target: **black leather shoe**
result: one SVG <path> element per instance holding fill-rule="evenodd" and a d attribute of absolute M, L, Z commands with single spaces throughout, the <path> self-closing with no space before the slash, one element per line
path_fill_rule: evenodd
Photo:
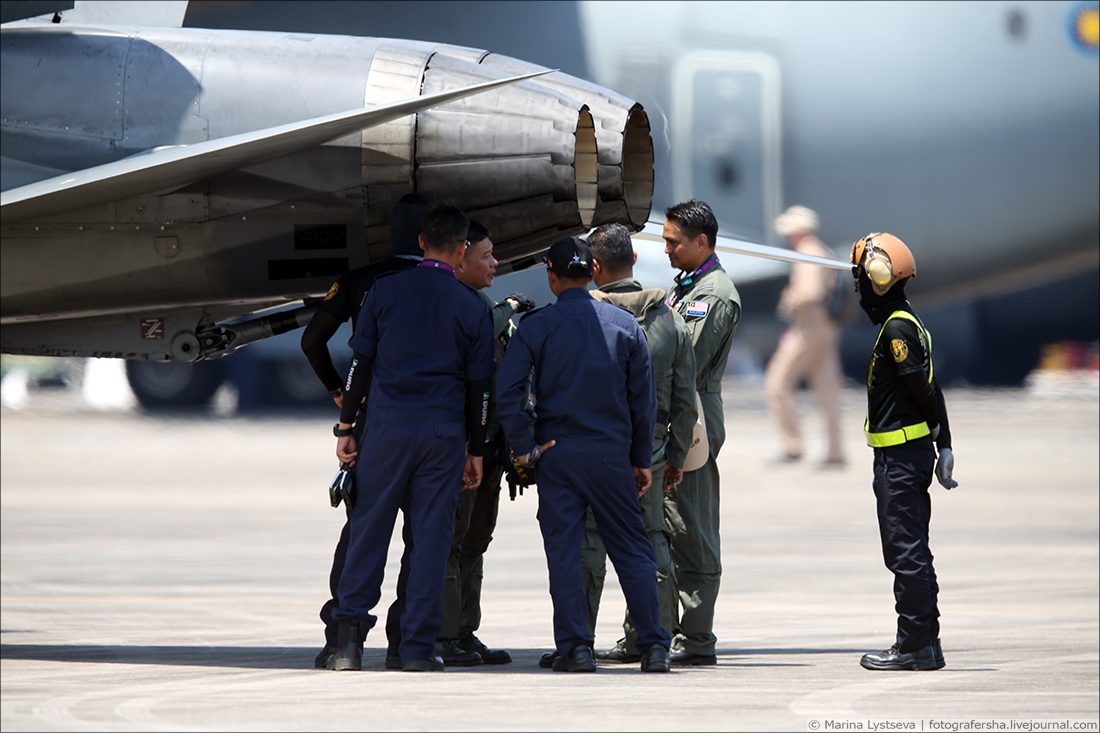
<path fill-rule="evenodd" d="M 441 657 L 446 665 L 456 667 L 467 667 L 480 665 L 484 662 L 478 653 L 464 650 L 458 646 L 456 640 L 448 639 L 444 640 L 437 640 L 433 651 L 434 655 Z"/>
<path fill-rule="evenodd" d="M 560 672 L 596 672 L 596 665 L 592 655 L 592 650 L 586 645 L 582 644 L 577 646 L 565 657 L 560 656 L 554 660 L 552 667 L 553 671 Z"/>
<path fill-rule="evenodd" d="M 559 658 L 559 653 L 555 650 L 553 651 L 542 654 L 538 663 L 540 668 L 551 669 L 555 660 Z"/>
<path fill-rule="evenodd" d="M 704 655 L 696 654 L 683 650 L 674 652 L 670 654 L 670 662 L 672 666 L 711 666 L 717 664 L 717 660 L 716 655 Z"/>
<path fill-rule="evenodd" d="M 511 654 L 506 650 L 489 650 L 472 632 L 460 636 L 456 643 L 457 647 L 465 652 L 474 653 L 479 655 L 483 663 L 488 664 L 504 664 L 512 662 Z"/>
<path fill-rule="evenodd" d="M 445 664 L 443 659 L 437 655 L 426 659 L 421 659 L 404 661 L 402 668 L 405 671 L 430 671 L 432 672 L 445 670 Z"/>
<path fill-rule="evenodd" d="M 934 642 L 918 650 L 910 652 L 902 652 L 898 643 L 886 651 L 864 654 L 860 662 L 861 666 L 870 670 L 910 670 L 927 671 L 939 669 L 945 666 L 941 650 L 938 659 L 936 652 L 936 643 Z"/>
<path fill-rule="evenodd" d="M 316 655 L 314 662 L 315 668 L 322 669 L 328 668 L 327 667 L 329 659 L 335 654 L 337 648 L 335 644 L 326 644 L 324 648 Z"/>
<path fill-rule="evenodd" d="M 336 650 L 327 663 L 327 668 L 337 671 L 361 670 L 363 638 L 360 633 L 360 628 L 358 620 L 339 622 L 338 642 Z"/>
<path fill-rule="evenodd" d="M 669 650 L 655 645 L 648 648 L 642 657 L 640 668 L 642 672 L 653 673 L 666 673 L 671 671 L 670 654 Z"/>
<path fill-rule="evenodd" d="M 594 658 L 598 661 L 617 663 L 637 663 L 643 660 L 642 654 L 629 654 L 622 645 L 618 645 L 607 650 L 598 650 L 594 652 Z"/>

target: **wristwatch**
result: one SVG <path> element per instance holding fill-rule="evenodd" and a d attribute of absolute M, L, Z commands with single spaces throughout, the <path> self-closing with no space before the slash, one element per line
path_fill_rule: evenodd
<path fill-rule="evenodd" d="M 354 426 L 348 428 L 342 429 L 340 428 L 340 424 L 338 421 L 333 428 L 333 435 L 336 437 L 345 437 L 353 434 Z"/>

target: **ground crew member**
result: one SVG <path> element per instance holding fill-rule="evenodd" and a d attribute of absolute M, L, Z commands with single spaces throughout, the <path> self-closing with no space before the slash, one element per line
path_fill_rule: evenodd
<path fill-rule="evenodd" d="M 777 309 L 779 317 L 789 323 L 766 370 L 765 384 L 770 410 L 779 427 L 782 441 L 782 462 L 794 462 L 802 458 L 803 448 L 795 392 L 803 378 L 809 382 L 824 415 L 827 441 L 827 452 L 823 466 L 829 468 L 843 467 L 846 463 L 840 433 L 840 408 L 841 372 L 839 354 L 840 325 L 828 310 L 839 280 L 833 270 L 809 263 L 792 263 L 788 286 L 781 293 Z M 835 255 L 815 236 L 820 222 L 815 212 L 803 206 L 792 206 L 774 220 L 775 231 L 785 238 L 789 247 L 796 252 L 832 259 Z"/>
<path fill-rule="evenodd" d="M 488 430 L 484 452 L 482 482 L 476 489 L 461 492 L 443 594 L 443 623 L 436 652 L 448 666 L 473 666 L 477 664 L 504 664 L 513 661 L 508 650 L 489 649 L 474 633 L 479 627 L 481 618 L 481 596 L 484 555 L 492 539 L 498 515 L 500 484 L 503 473 L 504 438 L 496 414 L 495 396 L 489 403 Z M 494 362 L 498 368 L 514 328 L 511 319 L 513 315 L 533 309 L 535 303 L 521 293 L 514 293 L 499 304 L 484 293 L 484 289 L 492 286 L 498 262 L 493 255 L 493 243 L 487 228 L 471 220 L 468 238 L 470 243 L 456 270 L 456 278 L 477 292 L 491 313 L 494 342 Z"/>
<path fill-rule="evenodd" d="M 494 372 L 491 319 L 485 305 L 469 287 L 457 281 L 453 274 L 467 247 L 468 220 L 454 207 L 439 207 L 425 217 L 421 240 L 425 259 L 414 268 L 380 279 L 369 292 L 350 342 L 354 354 L 346 383 L 340 423 L 336 426 L 338 460 L 355 461 L 359 454 L 352 432 L 358 404 L 370 386 L 361 447 L 362 457 L 356 464 L 358 498 L 351 512 L 351 530 L 346 563 L 338 588 L 339 605 L 332 614 L 339 623 L 338 647 L 328 667 L 338 670 L 360 669 L 363 639 L 376 620 L 370 612 L 379 600 L 389 544 L 398 509 L 406 513 L 405 543 L 411 542 L 399 652 L 403 669 L 411 671 L 442 671 L 444 661 L 432 653 L 442 624 L 441 594 L 454 528 L 460 487 L 473 488 L 480 484 L 491 380 Z"/>
<path fill-rule="evenodd" d="M 685 473 L 682 483 L 665 494 L 665 512 L 671 535 L 670 546 L 681 609 L 673 644 L 672 665 L 712 665 L 717 663 L 713 621 L 721 574 L 720 515 L 720 479 L 716 459 L 725 438 L 721 385 L 741 309 L 739 295 L 714 253 L 719 224 L 707 203 L 693 200 L 666 209 L 663 236 L 671 265 L 681 271 L 667 294 L 667 304 L 681 314 L 693 339 L 696 367 L 696 387 L 703 410 L 710 455 L 702 468 Z"/>
<path fill-rule="evenodd" d="M 861 307 L 880 328 L 867 373 L 868 409 L 865 427 L 868 444 L 874 448 L 874 487 L 884 562 L 894 575 L 894 588 L 898 618 L 895 644 L 888 650 L 863 655 L 860 666 L 873 670 L 934 670 L 945 666 L 939 636 L 938 587 L 929 545 L 930 499 L 928 492 L 934 474 L 947 490 L 958 485 L 952 476 L 954 462 L 944 397 L 934 377 L 930 335 L 917 318 L 905 296 L 905 285 L 915 274 L 915 258 L 899 238 L 878 232 L 855 242 L 850 256 Z"/>
<path fill-rule="evenodd" d="M 645 334 L 653 364 L 657 402 L 657 416 L 653 438 L 651 468 L 654 486 L 640 498 L 645 527 L 656 556 L 661 625 L 671 634 L 678 602 L 672 572 L 663 502 L 664 494 L 682 481 L 684 462 L 697 418 L 695 390 L 695 362 L 691 337 L 680 315 L 665 304 L 665 292 L 659 289 L 644 289 L 632 274 L 637 255 L 633 248 L 628 229 L 620 224 L 604 224 L 586 239 L 594 259 L 593 281 L 599 288 L 592 292 L 593 297 L 631 310 Z M 594 634 L 606 570 L 606 550 L 593 516 L 589 511 L 581 557 L 588 608 L 589 633 Z M 609 649 L 595 651 L 596 660 L 625 663 L 640 661 L 641 656 L 636 647 L 637 634 L 627 612 L 624 624 L 625 636 Z"/>
<path fill-rule="evenodd" d="M 551 665 L 556 672 L 595 672 L 580 560 L 587 508 L 591 507 L 638 631 L 637 648 L 642 651 L 641 670 L 648 672 L 668 672 L 669 633 L 661 627 L 654 553 L 645 531 L 638 498 L 648 490 L 653 479 L 650 471 L 656 404 L 651 360 L 642 331 L 630 311 L 593 299 L 586 288 L 592 273 L 592 255 L 586 243 L 574 237 L 564 237 L 550 247 L 546 258 L 549 286 L 558 301 L 523 318 L 502 361 L 497 384 L 499 418 L 518 463 L 525 469 L 534 469 L 539 498 L 538 518 L 544 541 L 554 613 L 554 640 L 559 657 Z M 534 433 L 529 432 L 531 418 L 525 410 L 532 368 L 535 404 Z"/>
<path fill-rule="evenodd" d="M 339 277 L 331 287 L 303 332 L 301 347 L 316 374 L 339 407 L 343 404 L 343 379 L 333 364 L 327 344 L 342 325 L 350 319 L 354 327 L 367 294 L 377 278 L 385 274 L 411 268 L 421 261 L 423 252 L 418 244 L 424 216 L 436 206 L 426 195 L 414 193 L 403 196 L 395 207 L 391 219 L 391 251 L 388 259 L 364 267 L 351 270 Z M 324 668 L 337 646 L 337 623 L 332 617 L 332 611 L 338 604 L 337 588 L 345 560 L 351 521 L 345 521 L 335 550 L 329 581 L 331 598 L 323 604 L 319 615 L 325 625 L 325 645 L 314 661 L 317 668 Z M 400 601 L 395 601 L 387 620 L 387 633 L 390 638 L 392 655 L 399 666 L 400 659 L 396 655 L 399 642 Z M 360 419 L 356 424 L 361 426 L 366 423 Z M 404 571 L 406 558 L 401 558 Z"/>

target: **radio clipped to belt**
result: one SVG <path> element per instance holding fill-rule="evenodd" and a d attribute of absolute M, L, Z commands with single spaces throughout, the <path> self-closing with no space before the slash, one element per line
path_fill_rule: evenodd
<path fill-rule="evenodd" d="M 355 500 L 355 491 L 354 478 L 350 463 L 343 463 L 339 471 L 330 484 L 329 493 L 331 506 L 335 508 L 343 501 L 348 509 L 353 509 Z"/>

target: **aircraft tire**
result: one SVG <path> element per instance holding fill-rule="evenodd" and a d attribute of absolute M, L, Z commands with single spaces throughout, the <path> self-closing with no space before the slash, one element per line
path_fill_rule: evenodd
<path fill-rule="evenodd" d="M 198 409 L 207 407 L 213 396 L 225 379 L 225 365 L 218 361 L 202 361 L 190 363 L 176 361 L 168 362 L 154 362 L 130 360 L 126 364 L 127 379 L 140 405 L 147 409 Z"/>
<path fill-rule="evenodd" d="M 332 399 L 324 389 L 307 361 L 303 358 L 289 360 L 283 360 L 273 363 L 263 372 L 269 383 L 265 395 L 272 406 L 290 407 L 325 406 L 332 403 Z"/>

